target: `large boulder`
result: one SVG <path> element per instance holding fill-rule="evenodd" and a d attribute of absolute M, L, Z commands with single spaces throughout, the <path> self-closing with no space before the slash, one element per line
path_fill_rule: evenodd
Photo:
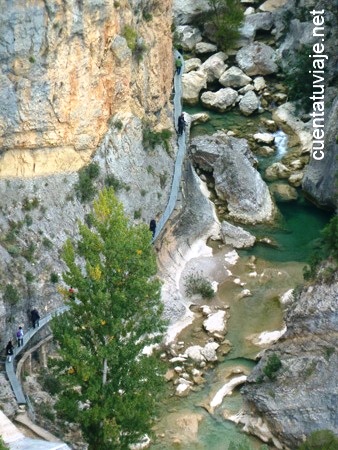
<path fill-rule="evenodd" d="M 207 74 L 201 70 L 193 71 L 182 75 L 182 93 L 183 101 L 188 104 L 192 105 L 198 103 L 199 99 L 200 91 L 204 88 L 206 88 L 207 82 Z"/>
<path fill-rule="evenodd" d="M 255 242 L 256 238 L 250 233 L 245 230 L 241 227 L 233 225 L 226 221 L 222 221 L 220 232 L 222 240 L 225 244 L 233 246 L 235 248 L 245 248 L 253 246 Z"/>
<path fill-rule="evenodd" d="M 200 54 L 213 53 L 217 51 L 217 46 L 213 44 L 204 42 L 200 42 L 196 44 L 195 49 L 196 54 Z"/>
<path fill-rule="evenodd" d="M 288 179 L 291 174 L 290 170 L 283 164 L 281 162 L 277 162 L 275 163 L 274 163 L 266 169 L 265 174 L 265 178 L 270 181 L 276 180 L 279 179 Z"/>
<path fill-rule="evenodd" d="M 202 94 L 201 99 L 202 104 L 207 108 L 213 109 L 220 112 L 224 112 L 234 106 L 238 98 L 238 93 L 234 90 L 230 88 L 226 88 L 216 91 L 218 92 L 213 92 L 209 91 Z"/>
<path fill-rule="evenodd" d="M 276 59 L 276 54 L 274 50 L 269 46 L 262 43 L 255 42 L 242 48 L 237 52 L 236 56 L 236 60 L 239 66 L 248 76 L 259 75 L 266 75 L 278 72 L 278 67 L 275 61 Z"/>
<path fill-rule="evenodd" d="M 277 202 L 286 202 L 293 201 L 297 200 L 298 196 L 297 190 L 293 187 L 287 184 L 281 183 L 274 183 L 270 186 L 270 190 L 273 194 Z"/>
<path fill-rule="evenodd" d="M 190 58 L 192 59 L 185 60 L 184 63 L 184 73 L 188 73 L 195 70 L 199 69 L 202 63 L 200 59 L 198 58 Z"/>
<path fill-rule="evenodd" d="M 265 2 L 260 5 L 258 9 L 261 11 L 266 12 L 273 12 L 285 5 L 289 0 L 266 0 Z"/>
<path fill-rule="evenodd" d="M 221 84 L 226 87 L 238 88 L 247 85 L 253 80 L 245 74 L 241 69 L 235 66 L 232 66 L 227 70 L 223 73 L 219 80 L 220 84 Z"/>
<path fill-rule="evenodd" d="M 259 30 L 270 31 L 274 23 L 273 15 L 269 12 L 262 12 L 260 13 L 246 15 L 244 22 L 240 29 L 241 36 L 251 41 L 253 41 L 256 35 L 256 32 Z"/>
<path fill-rule="evenodd" d="M 176 32 L 178 37 L 178 39 L 183 50 L 188 51 L 192 51 L 195 47 L 197 43 L 202 41 L 202 37 L 200 31 L 196 28 L 192 27 L 188 25 L 182 25 L 184 26 L 179 26 L 176 28 Z"/>
<path fill-rule="evenodd" d="M 218 52 L 210 57 L 203 63 L 201 67 L 207 74 L 207 80 L 208 82 L 212 82 L 219 79 L 224 72 L 226 70 L 227 66 L 224 61 L 228 58 L 226 54 L 222 52 Z"/>
<path fill-rule="evenodd" d="M 173 0 L 173 20 L 176 25 L 188 24 L 193 23 L 196 18 L 203 12 L 207 11 L 211 8 L 206 0 Z"/>
<path fill-rule="evenodd" d="M 259 99 L 256 94 L 252 91 L 248 91 L 239 102 L 239 108 L 242 114 L 246 116 L 250 115 L 258 109 L 260 104 Z"/>
<path fill-rule="evenodd" d="M 218 197 L 226 202 L 230 217 L 245 223 L 254 223 L 268 221 L 273 218 L 274 210 L 273 203 L 268 189 L 257 170 L 252 166 L 255 160 L 245 139 L 240 139 L 228 136 L 223 132 L 218 132 L 211 136 L 201 136 L 193 138 L 191 144 L 191 150 L 193 161 L 199 166 L 205 170 L 213 172 L 215 184 L 215 189 Z"/>

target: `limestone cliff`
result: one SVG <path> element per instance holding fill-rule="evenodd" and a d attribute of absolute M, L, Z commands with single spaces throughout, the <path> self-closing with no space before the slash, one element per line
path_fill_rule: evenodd
<path fill-rule="evenodd" d="M 164 211 L 168 199 L 174 162 L 175 140 L 169 137 L 167 142 L 158 140 L 151 145 L 144 145 L 144 130 L 173 129 L 171 95 L 173 74 L 171 32 L 171 0 L 83 0 L 19 0 L 0 2 L 0 260 L 0 339 L 2 344 L 12 337 L 18 324 L 29 326 L 29 310 L 36 306 L 42 315 L 62 305 L 63 300 L 57 289 L 64 267 L 60 257 L 60 250 L 67 237 L 77 240 L 77 220 L 88 222 L 90 204 L 79 197 L 79 169 L 90 161 L 95 162 L 99 172 L 97 178 L 81 188 L 97 190 L 112 184 L 132 221 L 146 223 Z"/>
<path fill-rule="evenodd" d="M 171 0 L 132 0 L 84 0 L 20 0 L 0 2 L 0 63 L 0 148 L 0 177 L 30 177 L 77 170 L 86 164 L 109 128 L 111 118 L 118 112 L 128 112 L 164 127 L 170 127 L 166 109 L 170 98 L 172 74 L 171 23 Z"/>
<path fill-rule="evenodd" d="M 336 307 L 338 298 L 338 273 L 331 282 L 317 282 L 304 288 L 299 298 L 294 299 L 287 312 L 286 317 L 287 331 L 277 344 L 264 354 L 263 358 L 248 378 L 248 382 L 242 391 L 246 400 L 246 407 L 249 412 L 263 417 L 271 432 L 290 449 L 296 449 L 306 436 L 315 430 L 329 429 L 337 433 L 338 420 L 337 403 L 338 396 L 337 379 L 338 355 L 337 351 L 338 341 L 338 315 Z M 263 373 L 270 355 L 274 353 L 278 355 L 282 364 L 274 380 L 269 380 Z"/>

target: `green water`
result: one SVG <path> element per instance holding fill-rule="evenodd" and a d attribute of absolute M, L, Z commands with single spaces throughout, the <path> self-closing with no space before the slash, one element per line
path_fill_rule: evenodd
<path fill-rule="evenodd" d="M 262 118 L 271 118 L 271 114 L 269 112 L 265 112 L 262 114 L 253 114 L 250 118 L 243 116 L 238 110 L 232 110 L 228 112 L 221 113 L 210 110 L 204 110 L 202 105 L 201 104 L 194 106 L 184 106 L 184 110 L 191 115 L 202 112 L 207 112 L 211 120 L 203 124 L 196 124 L 191 129 L 191 138 L 201 135 L 212 134 L 219 130 L 225 129 L 226 130 L 231 130 L 237 133 L 241 137 L 245 137 L 246 134 L 255 134 L 261 126 L 260 123 Z"/>

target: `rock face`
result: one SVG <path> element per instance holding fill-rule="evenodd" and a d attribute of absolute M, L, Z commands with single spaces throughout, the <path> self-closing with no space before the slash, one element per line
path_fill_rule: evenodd
<path fill-rule="evenodd" d="M 275 62 L 276 58 L 276 54 L 272 48 L 266 44 L 254 42 L 254 43 L 240 49 L 236 55 L 236 60 L 239 66 L 248 76 L 257 75 L 266 75 L 278 72 L 278 67 Z"/>
<path fill-rule="evenodd" d="M 304 190 L 312 200 L 320 206 L 332 209 L 336 209 L 338 205 L 337 187 L 336 183 L 338 147 L 336 140 L 338 129 L 338 97 L 334 103 L 328 115 L 325 128 L 326 132 L 324 143 L 325 157 L 321 160 L 310 159 L 311 160 L 305 171 L 302 186 Z"/>
<path fill-rule="evenodd" d="M 188 25 L 181 25 L 183 26 L 178 26 L 176 29 L 176 33 L 178 34 L 179 40 L 183 50 L 189 51 L 193 50 L 198 42 L 201 42 L 202 38 L 200 31 L 196 28 Z"/>
<path fill-rule="evenodd" d="M 337 434 L 338 412 L 336 407 L 338 398 L 337 379 L 338 355 L 337 349 L 338 343 L 338 314 L 336 306 L 338 299 L 338 275 L 337 272 L 333 284 L 323 284 L 318 282 L 305 288 L 298 299 L 289 306 L 286 316 L 287 331 L 277 344 L 264 354 L 263 358 L 250 375 L 247 384 L 242 391 L 246 400 L 246 409 L 255 415 L 263 416 L 265 421 L 274 435 L 290 448 L 298 448 L 305 436 L 316 430 L 329 429 Z M 269 357 L 273 353 L 277 354 L 283 364 L 276 374 L 276 379 L 272 381 L 266 378 L 260 383 L 255 382 L 262 373 Z"/>
<path fill-rule="evenodd" d="M 169 123 L 165 111 L 171 92 L 172 69 L 170 0 L 159 1 L 152 11 L 153 20 L 147 22 L 142 19 L 142 8 L 133 11 L 127 1 L 117 7 L 118 2 L 99 0 L 88 0 L 81 8 L 78 2 L 64 2 L 60 0 L 52 0 L 47 3 L 43 1 L 25 2 L 10 2 L 0 9 L 0 52 L 3 56 L 0 79 L 0 146 L 3 151 L 0 161 L 0 177 L 28 177 L 75 171 L 87 163 L 109 128 L 109 119 L 117 113 L 131 112 L 140 118 L 147 114 L 147 119 L 168 127 Z M 139 62 L 124 37 L 126 26 L 130 27 L 137 39 L 138 49 L 144 58 Z"/>
<path fill-rule="evenodd" d="M 230 137 L 221 131 L 211 136 L 195 137 L 191 143 L 191 149 L 193 160 L 198 166 L 207 171 L 213 171 L 215 183 L 215 189 L 218 195 L 222 200 L 226 201 L 230 217 L 245 223 L 253 223 L 271 220 L 273 215 L 273 205 L 268 188 L 257 171 L 252 165 L 253 157 L 246 141 L 247 140 Z"/>
<path fill-rule="evenodd" d="M 182 24 L 188 24 L 192 23 L 195 18 L 203 12 L 209 9 L 208 3 L 204 0 L 173 0 L 173 14 L 174 20 L 177 25 Z"/>

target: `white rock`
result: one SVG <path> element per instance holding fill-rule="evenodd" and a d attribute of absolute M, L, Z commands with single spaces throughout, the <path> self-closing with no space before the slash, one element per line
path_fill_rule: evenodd
<path fill-rule="evenodd" d="M 255 13 L 255 9 L 253 7 L 249 7 L 245 10 L 244 15 L 245 16 L 247 16 L 252 14 Z"/>
<path fill-rule="evenodd" d="M 210 314 L 211 314 L 212 311 L 209 305 L 202 305 L 200 309 L 202 310 L 203 315 L 208 316 Z"/>
<path fill-rule="evenodd" d="M 235 249 L 225 254 L 224 260 L 227 265 L 235 265 L 237 262 L 239 258 L 239 256 Z"/>
<path fill-rule="evenodd" d="M 198 103 L 200 91 L 204 88 L 206 88 L 207 82 L 207 74 L 201 70 L 194 71 L 187 73 L 182 74 L 182 89 L 183 101 L 189 104 L 194 104 Z"/>
<path fill-rule="evenodd" d="M 239 298 L 243 298 L 252 296 L 252 294 L 250 290 L 248 289 L 244 289 L 240 292 L 239 297 Z"/>
<path fill-rule="evenodd" d="M 258 92 L 262 91 L 266 86 L 266 84 L 265 79 L 261 76 L 255 78 L 253 84 L 254 82 L 254 89 Z"/>
<path fill-rule="evenodd" d="M 183 371 L 183 368 L 179 366 L 176 366 L 174 369 L 175 372 L 180 373 Z"/>
<path fill-rule="evenodd" d="M 217 361 L 217 359 L 216 350 L 220 347 L 218 346 L 220 345 L 215 342 L 209 342 L 211 343 L 207 343 L 201 352 L 204 357 L 205 357 L 206 361 Z"/>
<path fill-rule="evenodd" d="M 255 270 L 254 272 L 250 272 L 249 274 L 249 278 L 250 277 L 254 278 L 257 277 L 257 273 Z"/>
<path fill-rule="evenodd" d="M 219 79 L 228 67 L 225 63 L 225 60 L 229 57 L 223 52 L 218 52 L 211 56 L 201 65 L 201 69 L 207 73 L 207 80 L 209 83 Z"/>
<path fill-rule="evenodd" d="M 257 142 L 266 144 L 270 144 L 274 142 L 275 138 L 272 133 L 255 133 L 253 137 Z"/>
<path fill-rule="evenodd" d="M 176 395 L 180 396 L 184 396 L 188 394 L 190 389 L 190 385 L 189 384 L 181 383 L 183 384 L 179 384 L 176 388 Z"/>
<path fill-rule="evenodd" d="M 196 44 L 195 48 L 195 52 L 198 54 L 213 53 L 217 51 L 217 46 L 210 43 L 200 42 Z"/>
<path fill-rule="evenodd" d="M 177 26 L 175 31 L 176 31 L 178 38 L 179 42 L 180 42 L 183 49 L 186 50 L 190 51 L 194 49 L 197 43 L 201 41 L 202 37 L 200 32 L 197 28 L 187 25 L 180 25 L 182 26 Z"/>
<path fill-rule="evenodd" d="M 200 362 L 205 360 L 205 359 L 201 352 L 203 348 L 201 346 L 197 345 L 193 346 L 191 346 L 186 349 L 184 354 L 186 358 L 189 358 L 197 362 Z"/>
<path fill-rule="evenodd" d="M 228 108 L 229 109 L 235 104 L 238 97 L 238 93 L 234 90 L 230 88 L 225 88 L 219 90 L 215 92 L 208 91 L 203 93 L 201 97 L 201 101 L 204 106 L 221 112 L 225 112 Z"/>
<path fill-rule="evenodd" d="M 248 76 L 239 68 L 235 66 L 232 66 L 232 67 L 225 71 L 220 78 L 219 81 L 223 86 L 228 87 L 236 88 L 241 87 L 247 85 L 253 80 Z"/>
<path fill-rule="evenodd" d="M 235 387 L 239 385 L 244 383 L 246 381 L 247 377 L 246 375 L 240 375 L 242 376 L 235 377 L 228 382 L 218 391 L 217 392 L 213 398 L 210 403 L 210 412 L 213 413 L 214 409 L 222 403 L 224 397 L 227 395 L 231 394 L 234 388 Z"/>
<path fill-rule="evenodd" d="M 184 73 L 188 73 L 194 70 L 198 70 L 202 63 L 200 59 L 198 58 L 192 58 L 184 61 Z"/>
<path fill-rule="evenodd" d="M 215 313 L 213 313 L 203 322 L 203 326 L 207 332 L 211 333 L 219 333 L 223 334 L 225 331 L 225 325 L 226 312 L 222 310 L 220 310 Z"/>
<path fill-rule="evenodd" d="M 191 123 L 192 125 L 202 123 L 204 123 L 210 120 L 210 118 L 208 114 L 203 112 L 199 113 L 197 113 L 192 115 L 191 118 Z"/>
<path fill-rule="evenodd" d="M 281 304 L 285 305 L 289 303 L 293 300 L 293 295 L 294 289 L 290 289 L 287 291 L 279 297 L 279 300 Z"/>
<path fill-rule="evenodd" d="M 260 103 L 258 98 L 254 92 L 252 91 L 248 91 L 243 97 L 240 101 L 239 104 L 239 108 L 242 114 L 246 116 L 250 115 L 258 109 Z"/>

